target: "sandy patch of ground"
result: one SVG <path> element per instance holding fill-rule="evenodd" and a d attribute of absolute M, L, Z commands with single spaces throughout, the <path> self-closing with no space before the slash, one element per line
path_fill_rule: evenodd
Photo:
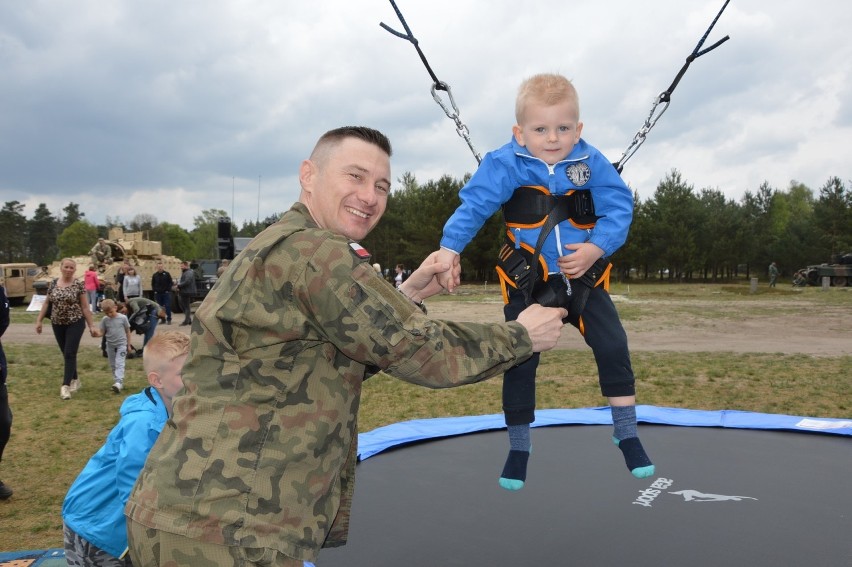
<path fill-rule="evenodd" d="M 628 334 L 630 348 L 635 351 L 730 352 L 798 353 L 825 356 L 852 355 L 852 314 L 847 307 L 808 305 L 806 309 L 797 306 L 795 297 L 762 301 L 757 315 L 751 314 L 746 318 L 739 315 L 735 302 L 728 313 L 718 316 L 719 303 L 707 303 L 708 308 L 716 311 L 711 317 L 701 317 L 701 301 L 689 300 L 687 314 L 672 317 L 671 310 L 686 304 L 666 301 L 642 301 L 642 315 L 634 320 L 625 318 L 624 325 Z M 502 303 L 496 299 L 492 301 L 429 301 L 429 316 L 458 321 L 496 322 L 503 320 Z M 27 343 L 56 344 L 48 323 L 41 335 L 36 335 L 32 324 L 12 324 L 3 336 L 3 344 Z M 564 349 L 581 349 L 587 347 L 574 327 L 566 326 L 557 347 Z M 613 296 L 619 310 L 628 308 L 635 300 L 620 296 Z M 98 345 L 100 340 L 84 335 L 83 344 Z M 175 323 L 168 328 L 188 332 L 188 328 Z"/>

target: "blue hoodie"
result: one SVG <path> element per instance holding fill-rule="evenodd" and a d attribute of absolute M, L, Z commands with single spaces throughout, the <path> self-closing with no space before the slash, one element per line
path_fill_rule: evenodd
<path fill-rule="evenodd" d="M 551 273 L 560 272 L 556 261 L 559 256 L 571 253 L 562 246 L 571 243 L 591 242 L 603 250 L 605 258 L 612 255 L 626 240 L 633 213 L 633 195 L 612 164 L 598 150 L 581 139 L 566 158 L 552 166 L 531 155 L 512 138 L 509 143 L 487 154 L 479 167 L 459 194 L 462 203 L 444 225 L 441 247 L 460 253 L 473 238 L 487 219 L 509 200 L 516 189 L 522 186 L 543 186 L 553 195 L 563 195 L 572 190 L 590 190 L 598 219 L 593 229 L 576 228 L 568 221 L 563 221 L 549 234 L 541 251 Z M 515 236 L 534 250 L 540 231 L 537 227 L 518 230 Z"/>
<path fill-rule="evenodd" d="M 124 509 L 131 490 L 153 445 L 157 439 L 168 417 L 164 402 L 157 391 L 149 386 L 139 393 L 129 396 L 123 403 L 120 409 L 121 418 L 109 434 L 105 443 L 89 461 L 72 485 L 64 499 L 62 516 L 65 524 L 88 542 L 118 558 L 128 546 Z"/>

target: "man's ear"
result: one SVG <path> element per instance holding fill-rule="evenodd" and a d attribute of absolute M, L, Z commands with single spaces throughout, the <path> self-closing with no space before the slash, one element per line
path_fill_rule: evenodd
<path fill-rule="evenodd" d="M 299 179 L 302 189 L 310 193 L 312 189 L 312 185 L 317 173 L 317 167 L 310 159 L 306 159 L 301 162 L 299 170 Z"/>
<path fill-rule="evenodd" d="M 525 143 L 523 139 L 521 126 L 516 124 L 512 128 L 513 135 L 516 141 L 520 146 L 525 147 Z"/>

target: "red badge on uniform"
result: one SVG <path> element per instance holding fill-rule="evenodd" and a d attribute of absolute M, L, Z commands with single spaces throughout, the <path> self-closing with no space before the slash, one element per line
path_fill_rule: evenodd
<path fill-rule="evenodd" d="M 350 242 L 350 247 L 355 255 L 360 259 L 365 260 L 370 259 L 371 255 L 368 251 L 357 243 L 353 242 Z"/>

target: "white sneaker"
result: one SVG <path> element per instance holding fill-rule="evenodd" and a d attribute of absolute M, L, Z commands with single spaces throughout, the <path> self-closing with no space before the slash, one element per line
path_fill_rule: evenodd
<path fill-rule="evenodd" d="M 69 386 L 63 385 L 62 384 L 60 391 L 60 398 L 63 400 L 67 400 L 71 399 L 71 394 Z"/>
<path fill-rule="evenodd" d="M 70 384 L 69 389 L 71 393 L 74 393 L 78 391 L 81 387 L 81 381 L 78 379 L 73 379 Z"/>
<path fill-rule="evenodd" d="M 120 393 L 123 387 L 122 383 L 118 382 L 115 382 L 112 386 L 112 390 L 116 393 Z"/>

